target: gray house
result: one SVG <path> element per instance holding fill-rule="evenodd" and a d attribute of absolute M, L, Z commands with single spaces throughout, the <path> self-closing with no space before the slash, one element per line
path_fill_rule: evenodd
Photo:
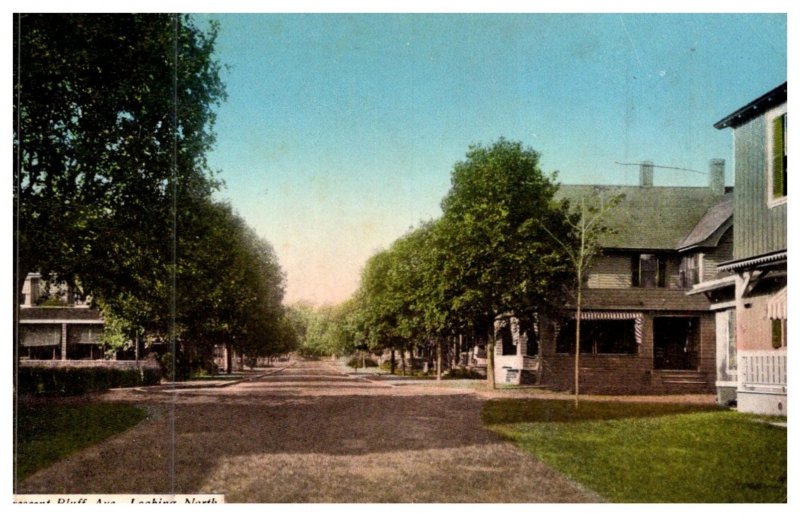
<path fill-rule="evenodd" d="M 788 202 L 786 140 L 787 122 L 787 84 L 784 83 L 727 116 L 714 125 L 717 129 L 732 128 L 734 137 L 735 177 L 733 259 L 719 265 L 720 271 L 733 281 L 734 292 L 730 309 L 730 329 L 734 331 L 736 359 L 734 364 L 731 350 L 726 364 L 736 372 L 736 399 L 739 411 L 770 414 L 786 414 L 787 387 L 786 376 L 787 334 L 787 208 Z"/>

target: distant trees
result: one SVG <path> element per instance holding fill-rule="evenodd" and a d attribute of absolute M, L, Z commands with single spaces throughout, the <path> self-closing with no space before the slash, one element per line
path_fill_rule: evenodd
<path fill-rule="evenodd" d="M 214 344 L 233 345 L 250 358 L 278 351 L 291 342 L 282 305 L 284 278 L 274 252 L 229 206 L 211 199 L 219 185 L 205 159 L 214 142 L 214 110 L 226 97 L 219 64 L 212 55 L 218 27 L 212 24 L 207 32 L 198 28 L 189 16 L 161 14 L 19 14 L 14 16 L 14 130 L 15 290 L 17 295 L 28 271 L 51 273 L 92 295 L 109 322 L 108 340 L 119 346 L 128 338 L 156 335 L 169 342 L 180 339 L 187 362 L 207 359 Z"/>
<path fill-rule="evenodd" d="M 351 299 L 337 305 L 315 307 L 309 304 L 300 303 L 289 306 L 287 313 L 287 320 L 296 337 L 296 346 L 295 351 L 308 358 L 316 358 L 325 356 L 349 354 L 356 345 L 356 332 L 354 324 L 355 314 L 355 302 Z"/>
<path fill-rule="evenodd" d="M 361 307 L 360 324 L 373 347 L 395 348 L 410 345 L 435 346 L 439 359 L 442 344 L 461 334 L 484 339 L 487 353 L 489 379 L 493 382 L 494 323 L 497 316 L 504 313 L 528 316 L 558 301 L 573 272 L 568 256 L 551 234 L 556 232 L 562 242 L 573 243 L 575 236 L 568 219 L 568 206 L 553 199 L 557 189 L 554 175 L 544 175 L 539 166 L 539 153 L 501 138 L 490 146 L 471 146 L 465 160 L 455 165 L 451 177 L 451 189 L 442 201 L 443 216 L 399 238 L 389 249 L 371 257 L 364 268 L 358 300 Z"/>

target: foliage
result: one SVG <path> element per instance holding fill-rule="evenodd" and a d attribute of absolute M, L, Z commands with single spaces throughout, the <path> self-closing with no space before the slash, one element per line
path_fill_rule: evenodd
<path fill-rule="evenodd" d="M 142 299 L 160 284 L 168 286 L 170 270 L 163 260 L 172 258 L 174 198 L 179 190 L 208 195 L 215 185 L 204 156 L 213 144 L 213 108 L 226 96 L 219 75 L 220 65 L 212 58 L 216 29 L 204 34 L 189 18 L 175 15 L 21 14 L 15 17 L 14 109 L 15 113 L 15 204 L 19 216 L 17 282 L 20 286 L 27 272 L 57 273 L 61 279 L 73 282 L 79 279 L 87 293 L 107 297 L 126 292 Z"/>
<path fill-rule="evenodd" d="M 562 240 L 570 241 L 575 238 L 569 225 L 567 204 L 553 201 L 556 190 L 555 174 L 546 176 L 539 167 L 539 153 L 502 138 L 489 146 L 471 146 L 465 160 L 454 165 L 451 177 L 451 188 L 442 202 L 443 215 L 440 219 L 425 223 L 396 240 L 389 248 L 372 256 L 363 269 L 360 288 L 355 298 L 358 310 L 353 314 L 357 335 L 365 340 L 372 350 L 419 348 L 429 356 L 434 348 L 439 355 L 448 338 L 460 334 L 486 338 L 487 343 L 493 344 L 494 319 L 503 312 L 524 317 L 559 305 L 564 287 L 572 274 L 568 259 L 545 229 L 556 230 Z"/>
<path fill-rule="evenodd" d="M 85 404 L 52 403 L 48 404 L 27 404 L 19 403 L 16 408 L 14 459 L 15 463 L 15 482 L 19 482 L 35 472 L 48 466 L 78 451 L 124 431 L 136 425 L 146 417 L 146 412 L 142 409 L 126 404 L 93 403 Z"/>
<path fill-rule="evenodd" d="M 101 308 L 108 327 L 103 338 L 114 348 L 122 348 L 136 336 L 155 335 L 181 346 L 164 365 L 175 366 L 178 377 L 205 365 L 215 344 L 230 344 L 250 359 L 282 353 L 294 345 L 283 321 L 284 276 L 271 245 L 254 233 L 229 205 L 211 199 L 219 184 L 205 159 L 214 142 L 214 109 L 226 98 L 219 65 L 213 55 L 218 26 L 201 31 L 189 16 L 165 14 L 59 15 L 20 14 L 15 17 L 15 129 L 15 203 L 18 214 L 17 282 L 20 286 L 27 272 L 53 273 L 73 286 L 80 286 Z"/>
<path fill-rule="evenodd" d="M 486 377 L 479 372 L 470 368 L 464 367 L 462 368 L 459 367 L 448 370 L 444 377 L 448 379 L 483 379 Z"/>
<path fill-rule="evenodd" d="M 471 326 L 485 331 L 491 329 L 496 316 L 503 313 L 527 315 L 546 306 L 547 302 L 555 301 L 571 271 L 564 255 L 555 247 L 552 238 L 544 229 L 549 228 L 568 241 L 574 236 L 564 224 L 566 206 L 553 201 L 558 186 L 553 175 L 545 175 L 539 167 L 539 153 L 518 144 L 501 139 L 488 147 L 471 146 L 465 161 L 456 164 L 452 173 L 452 186 L 442 203 L 442 228 L 445 239 L 442 243 L 446 251 L 441 279 L 447 286 L 446 291 L 452 294 L 453 306 Z"/>
<path fill-rule="evenodd" d="M 787 502 L 787 431 L 735 412 L 725 411 L 710 411 L 706 408 L 664 404 L 585 402 L 577 410 L 569 401 L 523 400 L 502 400 L 486 402 L 482 418 L 492 429 L 515 441 L 519 446 L 550 466 L 614 502 Z"/>
<path fill-rule="evenodd" d="M 67 366 L 23 366 L 18 368 L 17 391 L 21 394 L 77 395 L 114 388 L 154 385 L 159 383 L 161 378 L 161 370 L 155 366 L 142 365 L 138 368 L 126 368 L 95 366 L 89 367 Z"/>
<path fill-rule="evenodd" d="M 347 365 L 348 367 L 358 369 L 363 367 L 372 368 L 378 367 L 378 362 L 368 356 L 363 357 L 363 359 L 361 355 L 354 355 L 348 360 Z"/>
<path fill-rule="evenodd" d="M 345 355 L 352 351 L 356 343 L 356 334 L 354 322 L 354 313 L 356 309 L 354 300 L 348 300 L 338 305 L 316 307 L 303 303 L 299 303 L 289 307 L 288 312 L 288 322 L 296 333 L 298 347 L 297 352 L 304 356 L 311 358 L 333 355 Z"/>

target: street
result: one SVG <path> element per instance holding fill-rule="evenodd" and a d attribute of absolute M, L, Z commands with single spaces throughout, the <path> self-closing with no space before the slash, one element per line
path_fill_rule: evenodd
<path fill-rule="evenodd" d="M 223 493 L 228 502 L 590 502 L 598 498 L 483 428 L 480 421 L 481 398 L 469 389 L 421 384 L 392 385 L 383 378 L 367 379 L 332 362 L 298 362 L 255 379 L 224 387 L 203 387 L 150 391 L 117 390 L 91 398 L 146 406 L 150 417 L 133 428 L 44 469 L 19 484 L 18 493 L 131 493 Z"/>

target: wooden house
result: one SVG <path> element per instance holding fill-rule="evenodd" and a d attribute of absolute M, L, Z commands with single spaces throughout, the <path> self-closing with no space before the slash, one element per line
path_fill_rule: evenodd
<path fill-rule="evenodd" d="M 562 185 L 557 196 L 571 201 L 590 200 L 608 193 L 624 195 L 624 199 L 607 217 L 607 225 L 617 232 L 603 237 L 601 255 L 595 258 L 587 278 L 583 296 L 580 383 L 582 393 L 644 394 L 713 392 L 715 383 L 716 331 L 715 315 L 703 294 L 685 294 L 696 284 L 720 278 L 717 265 L 731 258 L 732 234 L 729 217 L 732 196 L 724 187 L 724 161 L 714 159 L 710 165 L 708 185 L 699 187 L 653 186 L 653 163 L 642 163 L 639 186 Z M 574 385 L 574 303 L 567 301 L 562 316 L 535 316 L 526 327 L 509 318 L 498 320 L 498 340 L 495 350 L 496 381 L 511 383 L 534 381 L 556 390 L 572 390 Z"/>
<path fill-rule="evenodd" d="M 733 258 L 719 265 L 720 271 L 732 279 L 734 291 L 729 313 L 736 360 L 730 355 L 728 362 L 735 372 L 735 397 L 739 411 L 754 413 L 786 414 L 787 387 L 786 376 L 787 341 L 787 168 L 786 145 L 787 115 L 787 84 L 784 83 L 727 116 L 714 125 L 717 129 L 732 128 L 734 137 L 735 178 Z"/>
<path fill-rule="evenodd" d="M 105 358 L 101 340 L 104 321 L 99 311 L 82 302 L 66 284 L 52 284 L 43 280 L 39 273 L 29 273 L 24 281 L 19 312 L 19 341 L 18 356 L 21 361 L 33 361 L 96 360 Z"/>

